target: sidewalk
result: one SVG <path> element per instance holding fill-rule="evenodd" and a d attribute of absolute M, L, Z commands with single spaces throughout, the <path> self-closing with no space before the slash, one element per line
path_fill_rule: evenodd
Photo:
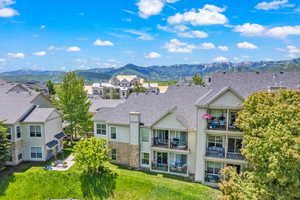
<path fill-rule="evenodd" d="M 52 166 L 52 170 L 59 171 L 66 171 L 75 164 L 74 157 L 72 154 L 70 155 L 66 158 L 66 159 L 62 161 L 62 163 L 66 162 L 67 167 L 63 167 L 63 164 L 58 164 L 57 166 L 53 167 Z"/>

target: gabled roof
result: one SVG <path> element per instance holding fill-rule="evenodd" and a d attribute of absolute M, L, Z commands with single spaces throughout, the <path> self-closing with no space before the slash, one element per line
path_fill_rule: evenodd
<path fill-rule="evenodd" d="M 194 129 L 196 128 L 196 108 L 194 105 L 197 99 L 208 91 L 206 88 L 199 86 L 171 86 L 166 93 L 162 94 L 134 94 L 130 95 L 128 99 L 123 103 L 114 108 L 105 110 L 101 110 L 94 115 L 94 120 L 99 121 L 104 121 L 111 124 L 129 124 L 129 112 L 141 112 L 141 122 L 146 126 L 151 126 L 160 119 L 168 113 L 174 109 L 173 112 L 176 116 L 176 118 L 185 124 L 187 128 Z"/>
<path fill-rule="evenodd" d="M 211 81 L 207 87 L 211 90 L 205 96 L 200 98 L 196 104 L 200 106 L 205 106 L 209 103 L 219 95 L 226 90 L 230 89 L 236 95 L 243 99 L 245 99 L 249 96 L 254 92 L 259 91 L 268 90 L 272 87 L 285 87 L 289 89 L 293 89 L 300 90 L 300 72 L 216 72 L 211 77 Z"/>
<path fill-rule="evenodd" d="M 36 107 L 24 120 L 23 118 L 23 122 L 40 123 L 46 122 L 49 117 L 55 110 L 55 108 L 42 108 Z"/>

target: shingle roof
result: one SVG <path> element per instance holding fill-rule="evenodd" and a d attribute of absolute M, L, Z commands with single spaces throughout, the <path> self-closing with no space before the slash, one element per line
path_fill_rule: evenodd
<path fill-rule="evenodd" d="M 30 102 L 40 94 L 23 86 L 19 84 L 16 84 L 1 82 L 0 87 L 0 120 L 4 120 L 6 124 L 12 124 L 16 122 L 29 110 L 33 107 L 33 104 Z"/>
<path fill-rule="evenodd" d="M 268 90 L 271 87 L 285 87 L 291 89 L 295 89 L 300 90 L 300 72 L 216 72 L 211 77 L 211 83 L 209 83 L 208 88 L 210 89 L 209 93 L 198 101 L 196 105 L 204 106 L 208 104 L 216 95 L 227 88 L 230 88 L 238 93 L 241 97 L 246 98 L 251 94 L 256 91 Z"/>
<path fill-rule="evenodd" d="M 208 90 L 206 88 L 199 86 L 171 86 L 166 93 L 157 95 L 152 93 L 148 94 L 133 94 L 129 97 L 125 103 L 119 105 L 115 108 L 106 110 L 101 110 L 95 114 L 94 120 L 105 121 L 112 124 L 129 124 L 129 112 L 141 112 L 141 122 L 146 126 L 150 126 L 175 107 L 174 112 L 178 119 L 186 119 L 184 123 L 185 123 L 188 128 L 196 128 L 196 108 L 194 104 L 199 97 L 205 94 Z"/>
<path fill-rule="evenodd" d="M 254 72 L 220 72 L 213 74 L 211 78 L 212 82 L 205 87 L 197 86 L 170 86 L 166 93 L 157 95 L 153 94 L 136 94 L 130 95 L 126 102 L 117 106 L 118 107 L 107 109 L 102 109 L 94 115 L 94 120 L 99 121 L 104 121 L 111 124 L 129 124 L 129 112 L 141 112 L 141 122 L 146 126 L 150 126 L 168 112 L 173 109 L 177 119 L 184 123 L 189 128 L 196 129 L 196 109 L 195 104 L 200 105 L 205 105 L 213 99 L 217 95 L 224 90 L 231 89 L 236 92 L 243 98 L 248 97 L 253 92 L 261 90 L 267 90 L 271 87 L 285 87 L 300 90 L 300 72 L 283 72 L 285 73 L 262 72 L 258 73 Z"/>
<path fill-rule="evenodd" d="M 51 113 L 55 111 L 55 108 L 42 108 L 36 107 L 26 118 L 21 121 L 26 122 L 34 122 L 32 123 L 37 122 L 35 123 L 41 122 L 45 122 L 51 114 Z"/>
<path fill-rule="evenodd" d="M 99 97 L 92 97 L 94 98 L 90 98 L 91 105 L 89 111 L 90 112 L 94 112 L 94 113 L 98 111 L 99 109 L 106 108 L 111 108 L 115 107 L 120 104 L 124 102 L 124 100 L 118 99 L 103 99 Z"/>

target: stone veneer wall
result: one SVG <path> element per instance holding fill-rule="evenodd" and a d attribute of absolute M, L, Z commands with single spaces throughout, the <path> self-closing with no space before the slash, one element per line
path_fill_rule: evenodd
<path fill-rule="evenodd" d="M 117 158 L 116 159 L 111 161 L 113 163 L 120 164 L 136 168 L 140 167 L 139 166 L 139 145 L 132 145 L 127 143 L 111 141 L 109 143 L 109 147 L 112 149 L 116 149 Z"/>

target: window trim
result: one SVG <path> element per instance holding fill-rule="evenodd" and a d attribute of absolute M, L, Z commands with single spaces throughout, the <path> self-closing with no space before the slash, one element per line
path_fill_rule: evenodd
<path fill-rule="evenodd" d="M 42 147 L 40 147 L 32 146 L 30 149 L 30 158 L 33 159 L 38 160 L 42 160 L 43 158 L 43 152 Z M 40 153 L 38 152 L 33 152 L 32 149 L 34 148 L 40 148 L 41 150 L 41 152 Z M 37 155 L 34 157 L 32 156 L 33 154 L 34 153 Z M 38 155 L 40 154 L 40 158 Z"/>
<path fill-rule="evenodd" d="M 97 123 L 96 126 L 96 134 L 99 135 L 103 135 L 101 136 L 107 135 L 107 125 L 104 123 Z M 103 127 L 98 127 L 98 126 L 102 126 Z"/>
<path fill-rule="evenodd" d="M 145 165 L 146 166 L 150 165 L 150 153 L 148 152 L 141 152 L 141 165 Z M 148 165 L 147 163 L 143 163 L 143 162 L 145 159 L 144 154 L 148 154 Z"/>
<path fill-rule="evenodd" d="M 111 126 L 110 129 L 110 138 L 114 140 L 117 139 L 117 127 Z M 113 138 L 112 129 L 115 129 L 114 137 Z"/>
<path fill-rule="evenodd" d="M 22 135 L 21 126 L 17 125 L 19 126 L 16 126 L 16 137 L 17 139 L 21 138 Z"/>
<path fill-rule="evenodd" d="M 112 150 L 111 148 L 111 160 L 116 161 L 117 159 L 117 149 L 113 148 Z"/>
<path fill-rule="evenodd" d="M 41 125 L 29 125 L 29 131 L 30 137 L 38 137 L 38 138 L 42 137 L 42 129 Z M 40 130 L 40 132 L 37 132 L 36 129 L 38 126 Z M 32 126 L 35 130 L 34 131 L 34 132 L 31 131 Z M 32 134 L 33 132 L 35 134 Z M 39 133 L 41 134 L 36 134 Z"/>

